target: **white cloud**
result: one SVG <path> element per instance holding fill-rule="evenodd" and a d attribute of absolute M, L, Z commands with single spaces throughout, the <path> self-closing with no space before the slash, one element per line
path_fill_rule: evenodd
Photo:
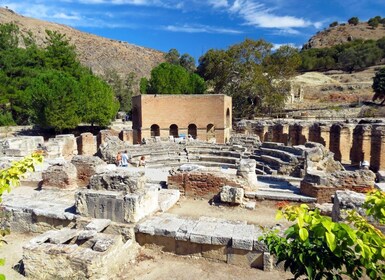
<path fill-rule="evenodd" d="M 189 25 L 185 24 L 187 25 L 176 26 L 178 25 L 169 25 L 162 28 L 165 30 L 174 32 L 195 33 L 210 33 L 229 34 L 240 34 L 244 32 L 238 30 L 219 27 L 208 26 L 202 25 Z"/>
<path fill-rule="evenodd" d="M 74 15 L 68 14 L 61 12 L 60 13 L 56 13 L 51 17 L 57 19 L 74 20 L 81 20 L 81 17 L 78 15 Z"/>
<path fill-rule="evenodd" d="M 295 48 L 299 49 L 302 47 L 297 45 L 296 45 L 293 43 L 287 43 L 283 44 L 273 43 L 273 47 L 272 50 L 275 51 L 281 47 L 283 46 L 287 46 L 287 45 L 292 47 Z"/>
<path fill-rule="evenodd" d="M 209 0 L 208 3 L 210 5 L 214 7 L 214 8 L 218 8 L 229 7 L 229 4 L 227 0 Z"/>
<path fill-rule="evenodd" d="M 249 0 L 235 0 L 229 11 L 237 14 L 244 18 L 246 24 L 266 28 L 277 28 L 281 29 L 288 28 L 292 28 L 307 27 L 313 25 L 313 23 L 304 19 L 286 15 L 284 16 L 275 15 L 268 9 L 263 4 Z"/>

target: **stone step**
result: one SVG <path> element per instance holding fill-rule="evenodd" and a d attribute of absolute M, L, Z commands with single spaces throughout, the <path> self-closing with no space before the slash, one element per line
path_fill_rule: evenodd
<path fill-rule="evenodd" d="M 279 150 L 284 151 L 297 156 L 303 157 L 304 155 L 304 150 L 298 147 L 286 146 L 282 143 L 270 142 L 264 142 L 261 147 L 264 148 Z"/>
<path fill-rule="evenodd" d="M 194 219 L 182 218 L 176 215 L 168 214 L 164 214 L 152 217 L 151 217 L 137 224 L 135 228 L 135 232 L 144 234 L 162 236 L 171 238 L 178 240 L 188 241 L 192 243 L 212 245 L 221 245 L 228 246 L 235 249 L 248 250 L 248 251 L 257 250 L 263 251 L 267 249 L 258 238 L 263 234 L 259 227 L 253 225 L 249 225 L 244 222 L 237 222 L 214 218 L 202 217 L 199 219 Z"/>
<path fill-rule="evenodd" d="M 256 153 L 262 155 L 266 155 L 281 159 L 282 161 L 287 162 L 298 162 L 298 160 L 296 156 L 292 154 L 285 151 L 278 150 L 265 148 L 261 147 Z"/>
<path fill-rule="evenodd" d="M 298 202 L 311 203 L 316 202 L 316 198 L 306 196 L 297 194 L 281 192 L 265 191 L 257 191 L 256 194 L 256 198 L 259 199 L 279 200 L 282 201 L 293 201 Z"/>

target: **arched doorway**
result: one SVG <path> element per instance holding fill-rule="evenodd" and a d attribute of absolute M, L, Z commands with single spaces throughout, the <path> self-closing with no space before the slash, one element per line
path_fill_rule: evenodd
<path fill-rule="evenodd" d="M 207 127 L 206 133 L 207 137 L 207 141 L 211 141 L 209 140 L 215 139 L 215 126 L 212 124 L 208 124 Z"/>
<path fill-rule="evenodd" d="M 198 138 L 197 137 L 197 126 L 194 124 L 190 124 L 188 127 L 188 135 L 192 135 L 190 136 L 194 139 Z"/>
<path fill-rule="evenodd" d="M 179 136 L 178 130 L 178 126 L 176 124 L 172 124 L 169 129 L 169 135 L 175 137 L 173 138 L 178 138 Z"/>
<path fill-rule="evenodd" d="M 158 125 L 157 124 L 153 124 L 150 129 L 151 131 L 151 137 L 161 136 L 160 135 L 160 129 Z"/>

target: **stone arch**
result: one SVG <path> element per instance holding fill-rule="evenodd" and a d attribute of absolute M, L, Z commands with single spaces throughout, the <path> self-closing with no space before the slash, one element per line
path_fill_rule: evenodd
<path fill-rule="evenodd" d="M 227 108 L 226 113 L 226 127 L 230 127 L 231 120 L 230 117 L 230 110 L 231 109 Z"/>
<path fill-rule="evenodd" d="M 207 141 L 208 141 L 214 138 L 215 140 L 215 128 L 214 124 L 211 124 L 211 123 L 207 125 L 206 131 Z"/>
<path fill-rule="evenodd" d="M 194 139 L 198 138 L 197 137 L 197 126 L 194 124 L 190 124 L 188 127 L 188 135 L 192 135 L 190 136 Z"/>
<path fill-rule="evenodd" d="M 175 137 L 173 138 L 177 138 L 179 137 L 178 126 L 176 124 L 172 124 L 171 126 L 170 124 L 169 131 L 169 135 Z"/>
<path fill-rule="evenodd" d="M 153 124 L 150 129 L 151 133 L 151 137 L 161 136 L 160 135 L 160 129 L 159 125 L 155 124 Z"/>

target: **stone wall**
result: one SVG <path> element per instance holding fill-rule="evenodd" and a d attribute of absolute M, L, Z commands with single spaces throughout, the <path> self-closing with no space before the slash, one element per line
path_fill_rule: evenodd
<path fill-rule="evenodd" d="M 171 134 L 186 135 L 191 134 L 195 138 L 199 140 L 208 140 L 215 139 L 216 143 L 228 143 L 232 127 L 232 101 L 231 97 L 224 95 L 201 94 L 197 95 L 190 94 L 186 95 L 175 95 L 163 94 L 161 95 L 141 95 L 132 97 L 133 117 L 133 131 L 134 143 L 140 143 L 143 138 L 148 139 L 152 137 L 158 136 L 162 138 L 168 138 Z M 171 126 L 177 129 L 171 133 Z"/>
<path fill-rule="evenodd" d="M 385 121 L 381 119 L 377 120 L 330 121 L 308 121 L 286 120 L 268 120 L 262 121 L 242 120 L 236 124 L 234 130 L 238 133 L 249 135 L 257 135 L 263 143 L 271 141 L 278 142 L 288 145 L 302 145 L 307 141 L 318 142 L 334 153 L 334 158 L 339 161 L 346 164 L 353 164 L 357 165 L 364 161 L 370 162 L 370 169 L 376 172 L 379 170 L 385 170 Z"/>
<path fill-rule="evenodd" d="M 317 198 L 317 203 L 324 203 L 331 202 L 331 197 L 336 191 L 341 190 L 350 190 L 361 193 L 365 193 L 370 190 L 374 187 L 375 179 L 375 175 L 372 171 L 368 170 L 360 170 L 355 172 L 349 171 L 339 171 L 331 173 L 320 172 L 316 172 L 308 173 L 305 177 L 301 182 L 300 189 L 301 193 L 305 195 Z"/>
<path fill-rule="evenodd" d="M 180 172 L 176 174 L 172 175 L 168 177 L 168 189 L 177 189 L 183 194 L 187 196 L 208 198 L 209 199 L 218 194 L 223 186 L 228 185 L 235 187 L 242 187 L 246 186 L 239 181 L 238 182 L 234 179 L 224 175 L 219 172 L 201 172 L 198 171 L 194 172 Z"/>

